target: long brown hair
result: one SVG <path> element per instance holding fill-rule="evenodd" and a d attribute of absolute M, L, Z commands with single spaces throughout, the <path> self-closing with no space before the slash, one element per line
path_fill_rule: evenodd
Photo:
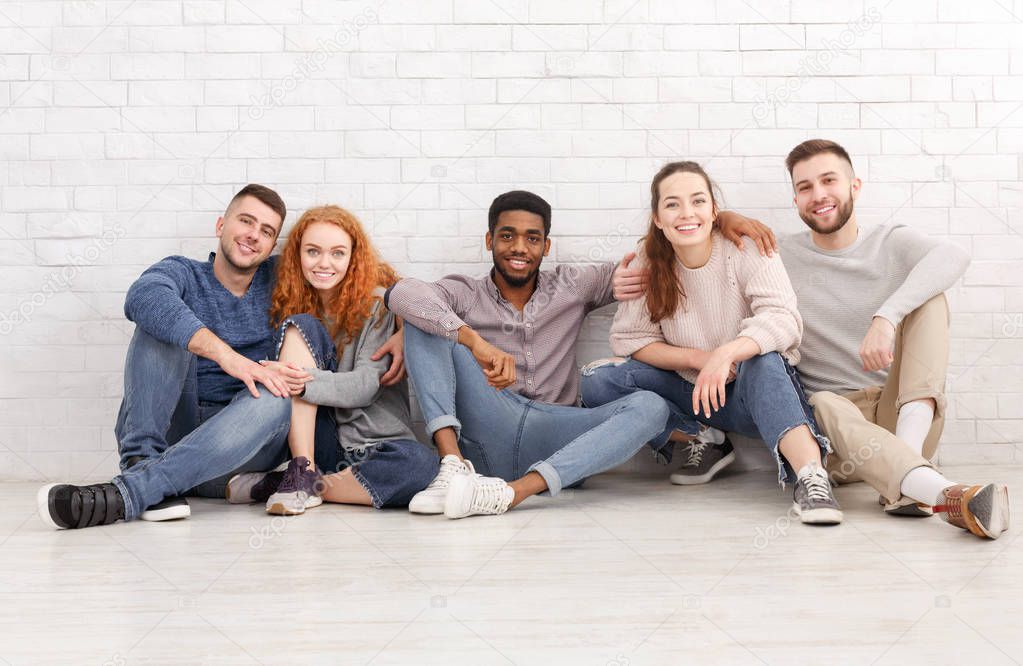
<path fill-rule="evenodd" d="M 370 315 L 374 301 L 379 300 L 372 292 L 379 286 L 388 287 L 397 282 L 398 276 L 394 269 L 381 259 L 355 215 L 337 206 L 329 205 L 308 209 L 300 218 L 290 233 L 278 263 L 276 284 L 272 297 L 270 313 L 272 325 L 276 327 L 288 316 L 299 313 L 314 313 L 323 318 L 332 336 L 346 344 L 356 337 Z M 300 250 L 303 235 L 310 225 L 322 222 L 332 224 L 346 232 L 352 239 L 351 257 L 346 275 L 336 289 L 337 293 L 328 312 L 324 312 L 322 302 L 316 290 L 303 277 L 301 265 Z"/>
<path fill-rule="evenodd" d="M 655 223 L 660 197 L 659 188 L 662 181 L 677 173 L 694 173 L 704 178 L 713 207 L 717 211 L 716 187 L 702 167 L 694 161 L 680 161 L 666 164 L 655 175 L 651 184 L 651 216 L 647 232 L 643 239 L 643 246 L 649 265 L 650 277 L 646 303 L 652 322 L 657 322 L 673 315 L 684 302 L 686 295 L 675 271 L 676 255 L 671 244 Z"/>

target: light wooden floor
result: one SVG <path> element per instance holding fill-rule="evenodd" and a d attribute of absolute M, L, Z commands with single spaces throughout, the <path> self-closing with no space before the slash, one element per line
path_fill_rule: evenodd
<path fill-rule="evenodd" d="M 3 484 L 8 503 L 0 515 L 0 664 L 392 664 L 579 664 L 629 666 L 644 664 L 1018 664 L 1023 662 L 1023 558 L 1021 543 L 1023 468 L 946 468 L 950 478 L 1007 481 L 1017 523 L 998 542 L 981 541 L 936 519 L 900 519 L 883 516 L 869 487 L 859 484 L 838 489 L 847 520 L 840 527 L 814 528 L 788 522 L 788 501 L 768 471 L 729 474 L 702 488 L 674 488 L 662 474 L 619 472 L 598 477 L 556 499 L 534 498 L 505 516 L 455 520 L 327 504 L 297 518 L 270 518 L 259 506 L 235 507 L 211 500 L 192 500 L 192 518 L 171 524 L 136 523 L 66 532 L 49 531 L 35 515 L 35 484 Z"/>

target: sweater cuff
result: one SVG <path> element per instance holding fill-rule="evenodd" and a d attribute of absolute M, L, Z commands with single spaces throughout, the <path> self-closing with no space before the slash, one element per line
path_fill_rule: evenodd
<path fill-rule="evenodd" d="M 774 336 L 764 329 L 757 327 L 747 327 L 739 332 L 737 337 L 746 337 L 752 339 L 758 346 L 760 350 L 759 354 L 761 355 L 776 351 L 779 352 L 784 351 L 778 343 Z"/>
<path fill-rule="evenodd" d="M 325 381 L 332 373 L 328 371 L 315 368 L 306 368 L 305 370 L 313 377 L 312 381 L 306 383 L 304 387 L 304 392 L 301 398 L 308 403 L 317 404 L 322 404 L 323 399 L 325 399 L 330 390 L 329 382 Z"/>
<path fill-rule="evenodd" d="M 903 317 L 898 314 L 895 309 L 885 304 L 872 316 L 875 317 L 881 317 L 891 323 L 893 327 L 897 327 L 901 321 Z"/>
<path fill-rule="evenodd" d="M 175 327 L 174 339 L 176 340 L 177 345 L 183 349 L 187 350 L 189 342 L 192 338 L 200 329 L 204 328 L 204 324 L 196 318 L 192 321 L 187 321 L 182 323 Z"/>

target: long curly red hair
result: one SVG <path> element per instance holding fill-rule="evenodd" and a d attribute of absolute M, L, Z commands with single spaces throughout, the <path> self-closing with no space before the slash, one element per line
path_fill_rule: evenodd
<path fill-rule="evenodd" d="M 290 233 L 278 262 L 276 284 L 272 297 L 270 312 L 271 323 L 276 329 L 286 317 L 299 313 L 315 313 L 322 319 L 333 337 L 345 345 L 356 337 L 370 315 L 375 301 L 380 299 L 372 293 L 378 287 L 390 287 L 400 278 L 395 270 L 381 258 L 355 215 L 339 206 L 328 205 L 308 209 L 300 218 Z M 302 238 L 308 227 L 317 223 L 330 223 L 345 231 L 352 239 L 351 258 L 346 275 L 337 287 L 337 293 L 331 301 L 330 312 L 324 311 L 323 303 L 318 293 L 303 277 L 300 256 Z"/>

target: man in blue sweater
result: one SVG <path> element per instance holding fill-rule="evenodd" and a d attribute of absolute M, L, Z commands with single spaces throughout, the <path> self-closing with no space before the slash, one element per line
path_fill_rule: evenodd
<path fill-rule="evenodd" d="M 51 484 L 39 489 L 39 514 L 45 522 L 59 529 L 78 528 L 138 518 L 157 520 L 187 517 L 190 512 L 184 494 L 223 498 L 226 481 L 234 473 L 270 469 L 286 459 L 291 406 L 289 396 L 299 393 L 310 376 L 303 370 L 264 360 L 272 355 L 272 335 L 268 315 L 276 262 L 271 256 L 287 213 L 280 195 L 265 186 L 250 184 L 237 193 L 215 225 L 220 248 L 204 262 L 179 256 L 168 257 L 146 270 L 127 292 L 124 315 L 137 325 L 126 357 L 124 395 L 115 429 L 121 456 L 121 473 L 109 483 L 84 486 Z"/>

